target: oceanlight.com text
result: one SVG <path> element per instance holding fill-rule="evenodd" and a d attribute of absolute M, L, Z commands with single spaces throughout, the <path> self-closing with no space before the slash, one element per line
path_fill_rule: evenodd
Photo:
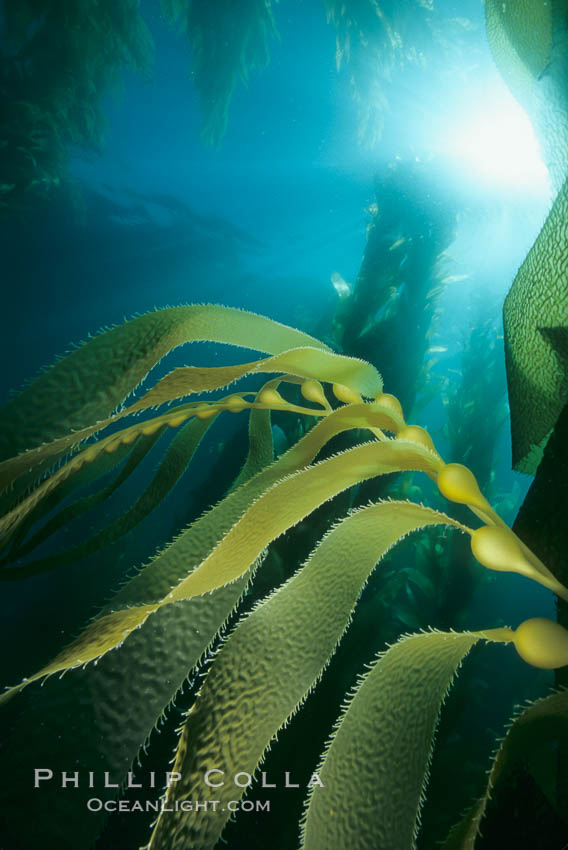
<path fill-rule="evenodd" d="M 248 812 L 270 812 L 270 800 L 232 800 L 222 805 L 220 801 L 214 800 L 201 801 L 195 800 L 180 800 L 168 803 L 164 796 L 156 800 L 129 800 L 125 799 L 104 801 L 99 798 L 90 798 L 87 802 L 87 809 L 92 812 L 97 812 L 104 810 L 108 812 L 131 813 L 154 812 L 158 813 L 179 811 L 188 812 L 206 811 L 210 812 L 225 811 L 235 812 L 239 811 Z"/>

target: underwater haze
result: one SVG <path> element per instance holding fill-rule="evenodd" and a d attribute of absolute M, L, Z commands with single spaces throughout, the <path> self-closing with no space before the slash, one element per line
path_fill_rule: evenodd
<path fill-rule="evenodd" d="M 552 208 L 560 186 L 539 106 L 533 113 L 497 62 L 483 0 L 4 0 L 0 7 L 1 460 L 9 464 L 19 454 L 64 436 L 49 429 L 48 409 L 66 406 L 74 383 L 61 384 L 61 397 L 37 395 L 32 422 L 17 419 L 20 390 L 98 332 L 174 305 L 212 304 L 249 311 L 301 330 L 335 353 L 367 362 L 398 399 L 407 422 L 426 428 L 444 461 L 466 464 L 506 526 L 512 526 L 531 486 L 512 438 L 503 302 Z M 109 691 L 126 696 L 108 707 L 84 669 L 31 684 L 4 706 L 0 846 L 4 850 L 336 848 L 300 829 L 308 784 L 348 696 L 375 656 L 404 636 L 428 630 L 515 629 L 526 618 L 557 619 L 557 599 L 547 582 L 536 583 L 503 568 L 485 569 L 473 558 L 467 535 L 434 526 L 401 542 L 362 584 L 360 598 L 341 643 L 307 699 L 298 699 L 260 767 L 277 788 L 261 789 L 257 783 L 246 799 L 270 799 L 269 811 L 240 811 L 222 828 L 222 839 L 156 830 L 149 839 L 156 813 L 88 810 L 89 790 L 29 787 L 34 770 L 115 770 L 108 727 L 125 731 L 122 757 L 143 789 L 123 787 L 118 796 L 131 804 L 162 793 L 181 725 L 233 628 L 296 573 L 319 541 L 346 515 L 379 499 L 405 500 L 451 514 L 459 524 L 480 523 L 467 511 L 468 500 L 453 506 L 412 463 L 380 478 L 362 478 L 274 537 L 257 578 L 229 607 L 194 662 L 170 691 L 155 695 L 141 674 L 111 668 Z M 239 474 L 250 449 L 247 413 L 223 412 L 181 460 L 174 429 L 143 437 L 112 466 L 110 449 L 97 477 L 84 466 L 75 491 L 68 481 L 11 531 L 0 561 L 1 687 L 42 670 L 103 609 L 113 593 L 210 508 L 221 503 Z M 476 646 L 438 716 L 435 755 L 425 757 L 428 783 L 419 791 L 407 845 L 402 838 L 337 850 L 431 850 L 448 835 L 486 786 L 491 757 L 516 708 L 562 684 L 551 667 L 527 665 L 509 646 Z M 568 844 L 567 783 L 553 789 L 543 766 L 503 792 L 501 813 L 489 810 L 486 835 L 448 839 L 446 850 L 493 847 L 562 850 Z M 258 346 L 252 330 L 245 349 L 204 341 L 163 351 L 149 375 L 152 386 L 178 366 L 222 367 L 281 352 Z M 272 404 L 270 462 L 316 429 L 296 381 Z M 65 448 L 35 468 L 21 464 L 21 478 L 3 486 L 3 512 L 9 517 L 79 449 L 68 436 L 82 427 L 79 419 L 69 428 Z M 316 458 L 325 462 L 385 433 L 357 424 L 335 435 Z M 168 636 L 150 659 L 155 679 L 169 683 Z M 141 376 L 108 414 L 124 409 L 124 398 L 138 402 L 149 380 Z M 94 370 L 99 376 L 119 372 L 131 353 L 115 355 Z M 228 391 L 256 393 L 268 378 L 250 375 Z M 135 731 L 139 702 L 155 713 L 145 734 Z M 514 820 L 533 795 L 533 831 Z M 356 401 L 326 389 L 323 408 Z M 522 61 L 540 49 L 523 31 Z M 552 25 L 567 33 L 558 3 Z M 528 3 L 538 22 L 548 4 Z"/>
<path fill-rule="evenodd" d="M 279 35 L 268 39 L 269 62 L 265 70 L 252 69 L 246 86 L 238 82 L 230 107 L 226 133 L 214 147 L 202 144 L 200 99 L 192 83 L 187 37 L 168 26 L 159 3 L 144 3 L 140 11 L 150 27 L 156 50 L 149 78 L 125 69 L 116 90 L 102 92 L 103 138 L 100 152 L 71 147 L 68 171 L 80 196 L 75 209 L 67 197 L 50 197 L 49 210 L 25 211 L 3 225 L 2 247 L 6 305 L 1 334 L 8 350 L 18 351 L 13 370 L 3 376 L 4 394 L 91 332 L 136 313 L 168 304 L 206 300 L 251 309 L 303 327 L 307 318 L 333 312 L 335 294 L 329 276 L 338 271 L 348 282 L 356 279 L 365 243 L 366 210 L 374 201 L 373 182 L 394 160 L 435 162 L 433 182 L 442 199 L 457 201 L 462 219 L 459 244 L 450 251 L 456 274 L 469 273 L 471 278 L 447 294 L 467 310 L 473 291 L 499 302 L 551 205 L 545 168 L 538 172 L 538 148 L 527 120 L 502 81 L 492 60 L 485 35 L 482 4 L 474 0 L 466 4 L 436 3 L 437 26 L 447 25 L 450 48 L 445 67 L 439 48 L 423 25 L 424 10 L 408 8 L 410 39 L 421 60 L 402 66 L 367 105 L 373 123 L 384 124 L 380 141 L 361 137 L 359 109 L 352 95 L 349 64 L 337 71 L 334 28 L 325 22 L 325 9 L 318 2 L 296 2 L 273 7 Z M 475 148 L 477 118 L 489 125 L 502 112 L 515 116 L 506 141 L 499 139 L 499 126 L 482 133 L 483 148 L 465 149 L 462 136 Z M 511 164 L 521 144 L 530 158 Z M 23 343 L 22 330 L 34 340 L 33 347 Z"/>

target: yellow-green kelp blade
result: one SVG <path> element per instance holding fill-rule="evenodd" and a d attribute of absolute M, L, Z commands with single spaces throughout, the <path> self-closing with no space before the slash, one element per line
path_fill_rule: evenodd
<path fill-rule="evenodd" d="M 79 559 L 89 557 L 103 547 L 111 544 L 132 530 L 154 510 L 165 496 L 174 486 L 189 464 L 204 435 L 215 419 L 216 415 L 206 420 L 192 419 L 177 433 L 167 449 L 151 481 L 129 509 L 98 532 L 73 548 L 15 568 L 0 569 L 0 579 L 8 579 L 15 580 L 62 567 Z M 68 512 L 64 512 L 54 518 L 50 528 L 52 532 L 63 526 L 69 519 Z M 14 557 L 21 557 L 17 551 Z"/>
<path fill-rule="evenodd" d="M 313 348 L 296 348 L 271 357 L 234 366 L 206 368 L 186 367 L 175 370 L 160 381 L 132 405 L 107 418 L 100 418 L 80 429 L 0 462 L 0 490 L 5 489 L 20 477 L 36 468 L 39 472 L 83 441 L 127 416 L 180 399 L 185 396 L 219 389 L 247 375 L 268 372 L 282 372 L 333 383 L 345 384 L 363 395 L 373 397 L 382 391 L 382 380 L 374 367 L 364 361 Z M 118 434 L 112 434 L 87 447 L 47 480 L 29 499 L 36 500 L 38 491 L 50 490 L 58 482 L 77 470 L 85 462 L 92 462 L 102 450 L 106 450 L 117 441 L 134 438 L 138 433 L 148 433 L 180 415 L 195 416 L 197 405 L 185 405 L 162 414 L 149 421 L 136 421 Z"/>
<path fill-rule="evenodd" d="M 283 474 L 287 467 L 297 468 L 304 454 L 310 460 L 333 433 L 344 429 L 352 414 L 351 407 L 360 409 L 359 427 L 365 425 L 365 414 L 368 421 L 383 421 L 387 418 L 379 412 L 373 416 L 372 405 L 349 405 L 330 416 L 267 470 L 265 479 L 261 473 L 237 491 L 255 485 L 257 498 L 196 569 L 187 575 L 183 533 L 136 578 L 129 583 L 129 588 L 144 588 L 142 604 L 105 614 L 92 622 L 87 629 L 49 664 L 32 676 L 0 696 L 0 703 L 35 680 L 93 661 L 120 644 L 161 607 L 201 595 L 241 578 L 272 540 L 301 520 L 321 504 L 354 484 L 377 475 L 409 469 L 435 474 L 440 464 L 438 457 L 422 446 L 402 440 L 367 443 L 289 475 L 282 480 L 270 481 L 271 476 Z M 155 599 L 146 586 L 156 575 L 163 596 L 155 601 L 147 602 L 148 598 Z M 165 585 L 164 579 L 173 573 L 175 582 Z"/>
<path fill-rule="evenodd" d="M 408 442 L 389 441 L 368 443 L 346 451 L 296 473 L 277 483 L 255 502 L 201 565 L 171 592 L 171 599 L 175 600 L 204 593 L 238 578 L 246 568 L 270 542 L 306 517 L 318 506 L 349 487 L 369 478 L 392 472 L 410 469 L 434 473 L 440 465 L 435 456 L 428 450 Z"/>
<path fill-rule="evenodd" d="M 444 524 L 462 528 L 457 522 L 436 511 L 408 502 L 382 502 L 353 512 L 330 531 L 315 548 L 304 567 L 241 621 L 222 646 L 183 728 L 173 769 L 183 777 L 168 789 L 167 801 L 170 811 L 179 799 L 220 800 L 215 811 L 172 811 L 161 813 L 149 845 L 150 850 L 213 850 L 230 815 L 226 803 L 239 797 L 239 789 L 227 779 L 239 770 L 253 775 L 275 735 L 302 703 L 323 672 L 348 625 L 362 589 L 376 563 L 404 536 L 424 526 Z M 225 772 L 227 780 L 222 787 L 210 788 L 203 781 L 203 774 L 212 766 Z M 358 783 L 362 766 L 350 764 L 349 781 Z M 328 840 L 316 846 L 323 848 L 340 848 L 333 831 Z M 364 848 L 392 846 L 369 843 Z"/>
<path fill-rule="evenodd" d="M 191 390 L 183 378 L 169 383 L 169 378 L 188 369 L 177 370 L 165 378 L 134 405 L 111 418 L 55 441 L 0 463 L 0 486 L 7 486 L 35 465 L 42 469 L 42 463 L 49 458 L 51 462 L 64 451 L 69 451 L 77 442 L 136 410 L 177 398 L 180 393 L 201 391 L 207 386 L 210 372 L 216 372 L 214 383 L 226 384 L 236 376 L 241 377 L 255 372 L 257 367 L 271 371 L 294 369 L 303 377 L 314 375 L 323 380 L 335 382 L 346 377 L 356 384 L 368 380 L 380 387 L 380 378 L 373 368 L 365 362 L 326 352 L 319 352 L 314 349 L 296 349 L 261 361 L 216 369 L 192 369 Z M 138 421 L 85 447 L 43 481 L 26 497 L 0 518 L 0 544 L 5 545 L 31 513 L 35 512 L 40 502 L 81 470 L 85 465 L 97 460 L 103 452 L 112 453 L 125 442 L 131 442 L 141 435 L 150 435 L 167 425 L 179 425 L 181 421 L 198 415 L 204 404 L 192 404 L 176 407 L 149 420 Z M 218 409 L 230 403 L 229 398 L 217 399 Z M 275 407 L 285 409 L 288 404 L 276 402 Z M 314 413 L 321 415 L 321 409 L 314 409 Z"/>
<path fill-rule="evenodd" d="M 114 597 L 106 610 L 115 611 L 124 607 L 160 601 L 188 574 L 186 546 L 189 538 L 190 545 L 195 529 L 203 542 L 204 557 L 211 552 L 223 535 L 212 536 L 208 523 L 208 517 L 222 508 L 225 518 L 232 517 L 230 525 L 224 524 L 223 533 L 227 533 L 230 529 L 261 496 L 281 480 L 308 466 L 323 446 L 335 435 L 351 428 L 360 427 L 388 427 L 390 411 L 381 412 L 376 405 L 352 404 L 338 409 L 315 425 L 307 434 L 267 468 L 261 470 L 243 486 L 233 491 L 217 506 L 194 523 L 187 532 L 183 532 L 122 589 Z M 266 451 L 269 438 L 255 433 L 244 469 L 254 467 L 255 463 L 253 448 Z M 251 426 L 260 427 L 263 419 L 251 420 Z M 191 564 L 196 566 L 196 562 L 191 559 Z"/>
<path fill-rule="evenodd" d="M 382 391 L 382 381 L 375 368 L 364 360 L 310 347 L 298 347 L 266 358 L 232 366 L 198 368 L 190 366 L 182 367 L 172 371 L 162 379 L 131 407 L 130 411 L 156 406 L 194 393 L 211 391 L 228 385 L 247 375 L 271 372 L 283 372 L 303 378 L 312 378 L 324 382 L 344 384 L 364 396 L 373 397 Z"/>
<path fill-rule="evenodd" d="M 109 416 L 169 351 L 187 342 L 203 340 L 228 344 L 274 354 L 305 345 L 327 351 L 329 347 L 306 334 L 259 315 L 218 305 L 189 305 L 162 309 L 140 316 L 95 336 L 62 358 L 5 405 L 0 412 L 0 458 L 8 457 L 28 448 L 52 441 L 72 431 L 79 430 Z"/>
<path fill-rule="evenodd" d="M 18 839 L 38 848 L 46 843 L 64 850 L 86 850 L 92 846 L 105 818 L 104 812 L 85 814 L 87 802 L 94 792 L 83 783 L 73 790 L 72 799 L 62 793 L 59 785 L 46 783 L 39 794 L 29 797 L 29 779 L 40 758 L 55 771 L 68 769 L 69 763 L 85 777 L 89 771 L 108 771 L 114 783 L 122 783 L 145 742 L 181 686 L 202 658 L 237 604 L 252 574 L 251 570 L 242 579 L 207 596 L 163 607 L 114 652 L 109 652 L 97 662 L 60 678 L 51 678 L 29 691 L 30 698 L 16 727 L 12 729 L 3 763 L 12 780 L 0 789 L 0 793 L 10 814 L 9 829 Z M 257 494 L 257 490 L 240 488 L 198 519 L 183 535 L 183 557 L 172 563 L 166 548 L 155 570 L 143 570 L 110 600 L 106 611 L 161 597 L 176 579 L 175 565 L 180 578 L 201 560 Z M 260 469 L 272 461 L 269 412 L 254 410 L 250 428 L 254 438 L 250 443 L 246 467 Z M 97 788 L 96 795 L 112 800 L 117 791 Z"/>
<path fill-rule="evenodd" d="M 56 785 L 47 785 L 31 801 L 26 793 L 39 753 L 56 769 L 66 770 L 71 763 L 86 775 L 94 766 L 108 771 L 117 783 L 122 782 L 154 725 L 194 666 L 198 663 L 239 600 L 251 573 L 238 581 L 202 597 L 162 607 L 113 652 L 106 653 L 97 663 L 72 671 L 63 678 L 49 677 L 42 686 L 33 688 L 22 722 L 11 733 L 8 753 L 11 781 L 2 791 L 11 812 L 10 826 L 18 837 L 27 836 L 30 844 L 41 846 L 46 829 L 62 850 L 84 850 L 92 845 L 105 813 L 91 813 L 87 822 L 84 816 L 86 803 L 93 791 L 82 785 L 74 791 L 72 802 Z M 341 408 L 317 424 L 305 437 L 246 486 L 238 488 L 184 531 L 180 537 L 114 595 L 103 612 L 160 599 L 203 558 L 257 497 L 275 481 L 310 462 L 329 438 L 345 429 L 365 425 L 389 428 L 389 412 L 372 405 L 354 404 Z M 261 470 L 272 458 L 269 412 L 252 410 L 250 427 L 252 436 L 245 468 Z M 98 792 L 101 796 L 115 797 L 115 791 Z M 124 708 L 136 704 L 136 712 Z"/>
<path fill-rule="evenodd" d="M 122 444 L 113 454 L 102 453 L 90 464 L 84 466 L 78 473 L 52 492 L 48 498 L 44 499 L 28 515 L 10 542 L 13 549 L 6 561 L 23 557 L 63 526 L 86 513 L 109 498 L 131 475 L 162 434 L 163 429 L 148 436 L 140 436 L 131 444 Z M 23 543 L 22 542 L 32 527 L 49 513 L 55 510 L 64 499 L 68 499 L 81 488 L 89 486 L 121 464 L 125 460 L 123 466 L 108 485 L 89 495 L 78 498 L 57 513 L 36 532 Z"/>
<path fill-rule="evenodd" d="M 364 850 L 387 847 L 391 850 L 410 850 L 414 847 L 439 711 L 457 669 L 473 645 L 481 638 L 507 641 L 511 639 L 511 630 L 503 629 L 479 633 L 448 633 L 434 632 L 405 636 L 381 656 L 362 679 L 349 699 L 317 772 L 323 786 L 315 785 L 311 790 L 302 827 L 302 850 L 321 850 L 330 846 L 337 850 Z"/>
<path fill-rule="evenodd" d="M 532 704 L 513 720 L 493 760 L 485 793 L 450 832 L 442 850 L 474 850 L 482 821 L 491 796 L 508 769 L 520 761 L 532 775 L 553 808 L 560 806 L 553 787 L 558 767 L 556 759 L 566 746 L 568 739 L 568 691 L 561 691 L 550 695 Z M 567 812 L 560 809 L 559 814 L 564 818 Z M 562 773 L 566 768 L 561 766 Z"/>
<path fill-rule="evenodd" d="M 462 660 L 479 638 L 471 634 L 433 633 L 405 637 L 386 652 L 358 686 L 342 716 L 318 772 L 323 788 L 314 788 L 309 798 L 302 830 L 302 850 L 319 850 L 333 846 L 335 850 L 367 850 L 371 847 L 387 847 L 391 850 L 412 850 L 432 747 L 432 742 L 441 705 Z"/>

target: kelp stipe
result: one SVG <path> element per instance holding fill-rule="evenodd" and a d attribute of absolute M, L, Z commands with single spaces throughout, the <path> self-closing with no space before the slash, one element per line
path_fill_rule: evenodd
<path fill-rule="evenodd" d="M 91 483 L 151 438 L 157 442 L 168 427 L 190 429 L 176 449 L 187 464 L 206 429 L 222 414 L 251 410 L 249 456 L 235 485 L 221 502 L 185 529 L 115 594 L 98 617 L 48 664 L 1 695 L 4 703 L 33 682 L 80 667 L 85 668 L 50 684 L 52 694 L 73 687 L 73 676 L 84 677 L 73 699 L 87 693 L 97 710 L 90 722 L 90 755 L 113 770 L 114 781 L 123 781 L 138 751 L 192 668 L 196 668 L 252 581 L 267 546 L 333 496 L 368 478 L 403 470 L 424 471 L 448 501 L 466 505 L 483 523 L 476 530 L 424 505 L 395 501 L 378 502 L 352 512 L 325 534 L 302 568 L 255 606 L 223 641 L 183 726 L 173 768 L 182 778 L 167 789 L 167 805 L 154 826 L 149 848 L 214 848 L 231 813 L 225 810 L 185 812 L 174 803 L 193 797 L 235 800 L 237 788 L 205 788 L 202 773 L 212 765 L 228 773 L 235 767 L 254 776 L 273 738 L 300 707 L 321 676 L 347 628 L 361 592 L 376 563 L 403 537 L 426 526 L 446 526 L 470 535 L 474 556 L 489 569 L 516 571 L 568 599 L 568 592 L 500 519 L 481 492 L 471 471 L 461 464 L 445 464 L 425 429 L 406 422 L 398 399 L 383 391 L 381 377 L 369 363 L 333 353 L 316 340 L 263 317 L 213 305 L 157 311 L 95 337 L 56 365 L 10 403 L 9 415 L 22 422 L 35 411 L 31 447 L 1 464 L 4 486 L 37 476 L 36 486 L 24 499 L 15 499 L 0 526 L 8 551 L 2 577 L 19 578 L 19 556 L 32 550 L 33 526 L 61 487 L 69 498 L 85 473 Z M 568 664 L 568 632 L 556 623 L 533 617 L 518 627 L 407 635 L 378 658 L 347 703 L 320 764 L 325 787 L 312 790 L 302 823 L 302 841 L 305 848 L 380 846 L 388 833 L 391 847 L 408 850 L 416 834 L 436 721 L 445 695 L 464 656 L 479 639 L 512 644 L 527 662 L 548 669 Z M 221 342 L 251 346 L 272 355 L 240 366 L 175 369 L 126 407 L 125 398 L 169 348 L 206 335 Z M 279 458 L 272 462 L 271 410 L 311 415 L 317 423 Z M 109 706 L 120 704 L 121 692 L 160 651 L 160 670 L 145 678 L 146 695 L 127 722 L 106 722 Z M 184 400 L 188 395 L 222 388 L 246 374 L 278 372 L 257 393 L 236 391 L 217 399 Z M 59 822 L 58 846 L 87 847 L 93 836 L 68 812 Z M 317 455 L 335 434 L 354 429 L 367 429 L 369 441 L 317 461 Z M 81 392 L 66 395 L 64 408 L 56 403 L 76 364 L 81 363 Z M 159 471 L 161 485 L 146 505 L 151 511 L 177 477 Z M 287 387 L 299 384 L 302 403 L 287 401 Z M 33 403 L 36 390 L 44 402 L 45 424 Z M 89 384 L 96 377 L 100 385 L 96 398 L 90 398 Z M 416 732 L 398 745 L 402 727 Z M 428 704 L 413 697 L 415 689 L 428 696 Z M 89 552 L 106 543 L 87 540 Z M 122 519 L 129 528 L 133 522 L 131 510 Z M 61 525 L 73 514 L 64 508 Z M 43 428 L 51 439 L 40 444 Z M 152 409 L 175 401 L 166 411 Z M 141 332 L 152 344 L 140 344 Z M 121 420 L 145 412 L 127 424 Z"/>

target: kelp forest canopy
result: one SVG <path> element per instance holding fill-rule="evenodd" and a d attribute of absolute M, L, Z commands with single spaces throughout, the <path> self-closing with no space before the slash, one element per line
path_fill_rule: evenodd
<path fill-rule="evenodd" d="M 279 37 L 277 16 L 286 14 L 286 5 L 265 0 L 243 0 L 237 4 L 226 0 L 162 0 L 161 7 L 136 0 L 117 0 L 111 3 L 88 0 L 65 5 L 47 0 L 5 0 L 3 7 L 2 54 L 2 156 L 1 197 L 5 211 L 23 209 L 35 195 L 48 193 L 64 181 L 70 146 L 99 149 L 105 132 L 104 103 L 107 96 L 119 87 L 127 68 L 149 76 L 156 58 L 151 26 L 157 15 L 182 32 L 188 42 L 187 58 L 188 84 L 197 91 L 201 107 L 201 132 L 205 144 L 220 145 L 226 132 L 231 105 L 236 89 L 251 80 L 269 62 L 271 45 Z M 359 113 L 357 133 L 363 143 L 373 145 L 380 137 L 388 101 L 388 78 L 407 63 L 422 67 L 426 61 L 426 47 L 433 43 L 444 50 L 444 61 L 457 64 L 460 48 L 473 46 L 467 20 L 456 17 L 445 20 L 428 1 L 414 0 L 406 4 L 360 0 L 339 3 L 327 0 L 320 5 L 323 28 L 326 20 L 334 33 L 337 70 L 345 66 Z"/>
<path fill-rule="evenodd" d="M 566 535 L 568 415 L 568 9 L 563 1 L 430 0 L 5 0 L 0 8 L 0 239 L 5 279 L 3 404 L 0 408 L 0 610 L 5 646 L 1 676 L 0 845 L 7 850 L 133 850 L 250 849 L 484 850 L 503 845 L 542 850 L 568 842 L 568 539 Z M 226 781 L 210 785 L 203 779 L 212 768 Z"/>

